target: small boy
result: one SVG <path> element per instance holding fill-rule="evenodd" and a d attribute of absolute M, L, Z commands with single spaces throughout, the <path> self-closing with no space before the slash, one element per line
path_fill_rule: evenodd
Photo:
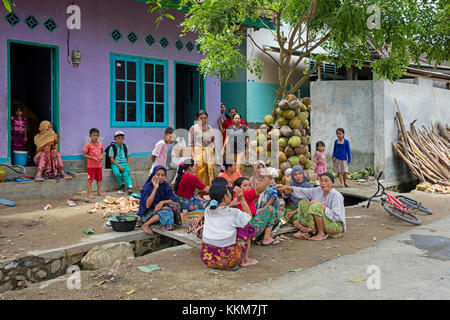
<path fill-rule="evenodd" d="M 105 195 L 101 192 L 102 170 L 102 165 L 103 155 L 104 149 L 102 144 L 99 140 L 99 136 L 100 134 L 98 128 L 91 128 L 89 135 L 91 140 L 84 148 L 84 157 L 87 158 L 88 166 L 88 182 L 87 180 L 88 188 L 88 198 L 94 198 L 92 191 L 92 183 L 95 179 L 97 182 L 97 193 L 100 197 Z"/>
<path fill-rule="evenodd" d="M 151 161 L 152 159 L 152 166 L 149 172 L 149 176 L 152 172 L 154 167 L 158 165 L 162 165 L 162 166 L 166 167 L 167 156 L 168 148 L 168 144 L 173 144 L 175 139 L 174 134 L 174 129 L 170 127 L 168 127 L 164 132 L 164 139 L 161 140 L 157 142 L 152 152 Z"/>
<path fill-rule="evenodd" d="M 123 193 L 127 188 L 130 195 L 132 192 L 132 181 L 130 176 L 129 155 L 129 150 L 124 141 L 124 132 L 117 130 L 114 135 L 114 139 L 115 143 L 113 143 L 111 148 L 109 148 L 108 156 L 111 162 L 111 167 L 114 176 L 118 182 L 120 186 L 119 193 Z"/>

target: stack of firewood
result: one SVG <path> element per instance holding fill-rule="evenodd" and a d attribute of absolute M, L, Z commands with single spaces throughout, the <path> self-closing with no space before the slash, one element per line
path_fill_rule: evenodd
<path fill-rule="evenodd" d="M 422 125 L 422 130 L 418 130 L 415 126 L 416 119 L 410 125 L 410 133 L 406 129 L 396 100 L 397 110 L 395 120 L 399 133 L 400 139 L 392 144 L 397 153 L 406 163 L 416 177 L 423 183 L 428 182 L 435 185 L 450 186 L 450 129 L 447 124 L 445 129 L 442 125 L 438 125 L 438 133 L 434 130 L 432 125 L 428 128 Z"/>

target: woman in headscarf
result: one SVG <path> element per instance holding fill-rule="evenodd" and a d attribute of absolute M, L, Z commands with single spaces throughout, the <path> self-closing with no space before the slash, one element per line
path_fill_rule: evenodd
<path fill-rule="evenodd" d="M 325 173 L 320 176 L 320 187 L 314 188 L 308 188 L 291 186 L 277 185 L 277 189 L 290 192 L 299 198 L 307 198 L 299 202 L 299 209 L 298 218 L 294 226 L 300 231 L 293 235 L 297 238 L 312 240 L 324 240 L 329 236 L 333 238 L 337 238 L 342 236 L 342 232 L 346 232 L 346 226 L 344 200 L 343 195 L 333 188 L 334 184 L 334 176 L 329 173 Z M 311 238 L 310 234 L 316 234 Z"/>
<path fill-rule="evenodd" d="M 290 193 L 288 198 L 288 203 L 285 208 L 285 213 L 284 215 L 286 220 L 289 220 L 292 224 L 298 219 L 298 215 L 299 203 L 303 198 L 298 197 L 294 194 Z M 301 166 L 293 166 L 291 173 L 291 181 L 290 186 L 296 187 L 307 188 L 315 188 L 312 184 L 307 181 L 306 176 Z M 291 219 L 287 219 L 288 215 L 292 217 Z M 286 194 L 286 192 L 283 193 Z"/>
<path fill-rule="evenodd" d="M 71 179 L 72 177 L 64 172 L 62 159 L 60 155 L 57 151 L 58 148 L 59 136 L 54 132 L 52 124 L 48 121 L 41 121 L 39 128 L 39 133 L 34 138 L 34 142 L 36 146 L 36 154 L 33 160 L 37 167 L 37 172 L 35 178 L 36 181 L 43 181 L 43 175 L 52 178 L 60 177 L 66 179 Z"/>
<path fill-rule="evenodd" d="M 259 198 L 258 198 L 256 206 L 257 212 L 261 212 L 268 207 L 272 206 L 276 210 L 279 208 L 280 204 L 278 197 L 278 192 L 275 187 L 276 184 L 273 178 L 267 187 L 264 192 L 260 194 Z M 265 163 L 261 160 L 257 160 L 254 166 L 254 175 L 249 179 L 250 187 L 255 188 L 263 182 L 266 176 L 262 174 L 266 167 Z"/>
<path fill-rule="evenodd" d="M 180 207 L 177 201 L 177 198 L 171 187 L 166 180 L 166 175 L 167 169 L 163 166 L 155 166 L 150 177 L 148 179 L 141 190 L 141 194 L 139 210 L 137 214 L 143 224 L 142 227 L 143 231 L 149 234 L 153 234 L 153 232 L 149 225 L 159 222 L 163 228 L 170 230 L 174 228 L 174 216 L 178 223 L 182 223 L 178 219 L 180 211 Z"/>

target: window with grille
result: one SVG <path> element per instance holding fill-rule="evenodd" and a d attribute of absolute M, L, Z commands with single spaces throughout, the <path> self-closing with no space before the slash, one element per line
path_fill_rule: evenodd
<path fill-rule="evenodd" d="M 152 59 L 141 57 L 124 56 L 113 54 L 111 58 L 111 123 L 113 127 L 166 127 L 168 122 L 168 99 L 167 95 L 168 91 L 167 78 L 167 61 Z"/>

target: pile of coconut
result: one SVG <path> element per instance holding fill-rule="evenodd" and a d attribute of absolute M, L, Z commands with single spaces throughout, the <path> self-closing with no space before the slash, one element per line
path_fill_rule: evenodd
<path fill-rule="evenodd" d="M 261 125 L 259 130 L 256 130 L 256 141 L 250 141 L 250 147 L 255 148 L 259 158 L 265 152 L 267 157 L 271 158 L 271 145 L 274 139 L 278 139 L 279 153 L 279 177 L 277 182 L 282 182 L 285 170 L 296 165 L 301 165 L 307 171 L 313 167 L 313 163 L 311 159 L 310 147 L 311 141 L 310 135 L 311 131 L 310 127 L 309 118 L 311 111 L 311 99 L 308 97 L 298 99 L 295 95 L 287 95 L 284 99 L 279 102 L 274 114 L 276 118 L 272 115 L 265 115 L 264 120 L 265 124 Z M 272 165 L 269 159 L 266 164 Z M 267 131 L 267 136 L 263 133 Z"/>

